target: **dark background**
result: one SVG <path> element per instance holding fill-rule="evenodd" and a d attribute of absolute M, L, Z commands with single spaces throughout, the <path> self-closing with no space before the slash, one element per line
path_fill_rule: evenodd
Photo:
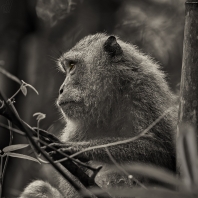
<path fill-rule="evenodd" d="M 178 95 L 181 71 L 184 18 L 184 0 L 115 0 L 11 0 L 0 0 L 0 66 L 16 76 L 20 79 L 34 86 L 40 92 L 38 97 L 30 88 L 26 97 L 20 94 L 16 97 L 16 107 L 21 117 L 32 126 L 36 126 L 36 120 L 32 115 L 36 112 L 41 112 L 47 115 L 45 120 L 41 121 L 40 128 L 49 129 L 56 134 L 62 129 L 63 125 L 60 119 L 60 115 L 54 104 L 57 97 L 59 88 L 65 77 L 57 71 L 55 62 L 60 54 L 74 46 L 76 42 L 87 35 L 99 32 L 104 32 L 117 35 L 123 40 L 136 45 L 144 52 L 150 55 L 162 65 L 162 69 L 167 73 L 167 80 L 173 91 Z M 37 178 L 50 179 L 48 170 L 48 166 L 40 166 L 26 160 L 18 159 L 10 159 L 3 188 L 3 195 L 7 197 L 14 197 L 18 195 L 27 183 Z M 0 72 L 0 89 L 7 97 L 11 97 L 20 86 L 4 76 Z M 0 129 L 0 150 L 9 144 L 9 132 L 4 130 Z M 27 140 L 15 134 L 14 139 L 14 144 L 25 143 Z M 0 117 L 0 122 L 5 122 L 7 121 Z M 29 154 L 27 150 L 21 153 Z"/>

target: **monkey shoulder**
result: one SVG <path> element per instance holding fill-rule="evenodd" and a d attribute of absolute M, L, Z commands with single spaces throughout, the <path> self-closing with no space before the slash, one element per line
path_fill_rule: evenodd
<path fill-rule="evenodd" d="M 62 194 L 55 188 L 48 183 L 41 180 L 36 180 L 28 185 L 25 189 L 23 193 L 21 194 L 20 198 L 55 198 L 53 197 L 59 198 L 63 198 Z"/>

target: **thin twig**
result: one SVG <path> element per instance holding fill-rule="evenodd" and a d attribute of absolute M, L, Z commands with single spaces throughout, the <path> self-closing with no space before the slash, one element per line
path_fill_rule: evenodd
<path fill-rule="evenodd" d="M 13 130 L 11 131 L 15 132 L 20 135 L 25 136 L 27 135 L 22 131 L 14 128 L 13 128 L 2 123 L 0 123 L 0 127 L 10 130 Z"/>
<path fill-rule="evenodd" d="M 21 85 L 22 84 L 20 80 L 16 77 L 1 67 L 0 68 L 0 73 L 4 74 L 6 76 L 12 80 L 16 82 Z"/>
<path fill-rule="evenodd" d="M 15 95 L 12 95 L 9 99 L 11 102 L 12 100 L 21 90 L 21 88 L 22 84 L 19 89 L 13 94 Z"/>
<path fill-rule="evenodd" d="M 123 168 L 118 164 L 109 151 L 107 147 L 105 149 L 110 159 L 120 171 L 124 173 L 128 178 L 128 179 L 132 179 L 134 181 L 140 186 L 145 189 L 147 189 L 147 187 L 140 182 L 130 174 Z M 131 176 L 133 177 L 130 177 Z"/>
<path fill-rule="evenodd" d="M 87 164 L 75 159 L 75 158 L 70 157 L 70 156 L 63 152 L 57 149 L 52 146 L 47 144 L 43 141 L 39 139 L 38 141 L 46 146 L 45 148 L 49 147 L 50 148 L 55 151 L 71 160 L 72 161 L 84 167 L 93 171 L 97 171 L 97 168 L 92 167 L 88 165 Z M 60 163 L 61 161 L 62 160 L 58 160 L 54 161 L 54 163 Z"/>
<path fill-rule="evenodd" d="M 6 156 L 6 158 L 3 170 L 2 175 L 2 184 L 4 180 L 4 177 L 7 166 L 9 158 L 9 156 Z M 13 140 L 13 133 L 11 129 L 10 128 L 9 132 L 10 130 L 10 135 L 9 146 L 12 144 Z M 12 128 L 11 125 L 12 127 L 12 123 L 8 120 L 8 123 L 9 127 Z"/>

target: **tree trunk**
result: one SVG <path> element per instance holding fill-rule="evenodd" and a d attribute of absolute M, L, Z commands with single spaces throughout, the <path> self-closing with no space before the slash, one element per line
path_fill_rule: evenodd
<path fill-rule="evenodd" d="M 181 81 L 180 98 L 179 119 L 179 123 L 186 123 L 194 125 L 198 130 L 198 0 L 189 1 L 191 0 L 189 0 L 186 2 L 185 25 L 184 33 L 183 56 L 182 72 Z"/>

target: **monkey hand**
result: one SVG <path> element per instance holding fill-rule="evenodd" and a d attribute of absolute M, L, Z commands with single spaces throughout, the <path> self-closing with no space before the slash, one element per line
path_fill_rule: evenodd
<path fill-rule="evenodd" d="M 90 159 L 90 156 L 87 155 L 87 152 L 83 152 L 83 150 L 84 150 L 90 146 L 88 142 L 79 142 L 81 143 L 75 142 L 69 142 L 65 143 L 54 143 L 50 144 L 46 147 L 41 147 L 44 148 L 47 153 L 54 159 L 52 160 L 59 160 L 68 156 L 71 156 L 71 158 L 73 154 L 75 158 L 83 162 L 87 162 L 93 159 Z M 77 154 L 78 152 L 80 154 Z M 76 153 L 77 155 L 75 156 Z"/>

